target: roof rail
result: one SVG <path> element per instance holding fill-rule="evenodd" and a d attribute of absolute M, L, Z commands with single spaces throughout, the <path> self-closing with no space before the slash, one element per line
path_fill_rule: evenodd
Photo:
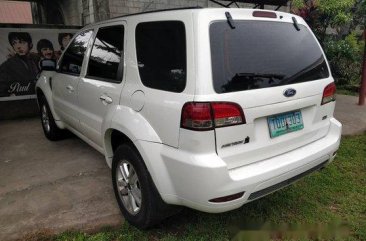
<path fill-rule="evenodd" d="M 111 18 L 109 19 L 114 19 L 124 17 L 139 15 L 151 13 L 162 12 L 178 10 L 182 10 L 197 9 L 201 9 L 204 7 L 197 6 L 195 7 L 190 7 L 174 8 L 164 9 L 148 11 L 138 13 L 123 15 Z"/>

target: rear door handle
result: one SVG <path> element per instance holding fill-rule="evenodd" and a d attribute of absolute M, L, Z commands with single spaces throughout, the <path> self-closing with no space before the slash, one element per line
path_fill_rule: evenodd
<path fill-rule="evenodd" d="M 111 104 L 113 102 L 112 98 L 106 95 L 102 95 L 102 97 L 101 95 L 99 99 L 104 103 L 107 104 Z"/>
<path fill-rule="evenodd" d="M 66 88 L 70 93 L 74 92 L 74 88 L 70 85 L 69 84 Z"/>

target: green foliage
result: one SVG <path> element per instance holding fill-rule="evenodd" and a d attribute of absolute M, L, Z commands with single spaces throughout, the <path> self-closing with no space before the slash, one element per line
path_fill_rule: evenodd
<path fill-rule="evenodd" d="M 355 33 L 352 33 L 343 39 L 337 40 L 333 38 L 329 37 L 323 41 L 323 45 L 332 70 L 333 75 L 339 85 L 348 86 L 346 85 L 357 86 L 360 82 L 363 51 L 364 42 L 358 39 Z"/>
<path fill-rule="evenodd" d="M 352 19 L 350 27 L 351 31 L 352 30 L 357 26 L 359 25 L 360 26 L 366 27 L 366 1 L 364 0 L 356 0 L 355 4 L 352 9 Z"/>
<path fill-rule="evenodd" d="M 357 36 L 356 32 L 352 32 L 352 33 L 346 36 L 345 39 L 345 40 L 351 48 L 352 49 L 354 49 L 355 53 L 362 53 L 362 52 L 364 49 L 364 41 L 360 41 Z M 358 56 L 355 56 L 357 60 L 360 60 L 362 58 L 359 54 Z"/>
<path fill-rule="evenodd" d="M 341 0 L 343 1 L 335 0 L 318 0 L 318 6 L 320 10 L 326 14 L 330 15 L 335 16 L 338 14 L 342 14 L 349 10 L 354 4 L 355 2 L 355 0 Z"/>
<path fill-rule="evenodd" d="M 354 5 L 356 0 L 318 0 L 318 8 L 324 18 L 326 18 L 329 25 L 333 27 L 345 24 L 351 21 L 351 9 Z"/>
<path fill-rule="evenodd" d="M 303 8 L 305 5 L 303 0 L 293 0 L 292 2 L 292 6 L 296 8 Z"/>
<path fill-rule="evenodd" d="M 366 1 L 364 0 L 293 0 L 292 3 L 292 12 L 299 14 L 304 17 L 317 36 L 321 41 L 325 39 L 326 35 L 326 30 L 330 27 L 336 30 L 340 28 L 348 27 L 348 34 L 355 30 L 357 26 L 365 25 L 366 15 Z M 344 33 L 339 33 L 340 35 L 344 35 Z"/>
<path fill-rule="evenodd" d="M 307 22 L 312 29 L 324 48 L 331 67 L 333 76 L 335 77 L 337 83 L 351 91 L 356 91 L 360 83 L 363 51 L 365 42 L 361 41 L 362 33 L 361 29 L 366 26 L 366 0 L 293 0 L 292 3 L 293 8 L 292 11 L 304 17 Z"/>

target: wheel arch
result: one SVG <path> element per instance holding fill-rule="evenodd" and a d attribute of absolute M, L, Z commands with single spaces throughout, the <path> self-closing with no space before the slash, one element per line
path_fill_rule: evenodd
<path fill-rule="evenodd" d="M 119 122 L 110 125 L 109 128 L 105 128 L 104 137 L 104 145 L 106 160 L 109 167 L 111 167 L 112 163 L 113 155 L 118 146 L 126 143 L 132 145 L 141 155 L 141 149 L 140 151 L 137 144 L 136 146 L 136 141 L 144 141 L 157 143 L 161 143 L 160 139 L 157 135 L 154 130 L 149 129 L 148 125 L 142 126 L 137 126 L 133 123 L 127 126 L 122 124 L 124 122 Z M 150 163 L 146 163 L 146 160 L 144 160 L 146 166 L 148 167 Z M 145 135 L 141 135 L 141 133 L 146 133 Z M 131 129 L 132 125 L 134 127 Z"/>
<path fill-rule="evenodd" d="M 158 191 L 165 202 L 173 204 L 178 204 L 178 201 L 174 199 L 174 195 L 169 195 L 175 193 L 174 188 L 170 183 L 166 181 L 170 177 L 166 165 L 160 155 L 161 151 L 164 146 L 158 134 L 141 112 L 137 112 L 125 105 L 116 105 L 113 109 L 109 109 L 102 127 L 104 152 L 107 164 L 111 169 L 114 155 L 113 151 L 122 143 L 131 143 L 140 155 Z"/>
<path fill-rule="evenodd" d="M 135 144 L 136 141 L 144 141 L 158 143 L 162 143 L 160 138 L 154 129 L 144 117 L 141 113 L 137 112 L 126 106 L 119 105 L 109 111 L 105 118 L 102 129 L 104 130 L 104 146 L 107 163 L 111 168 L 113 155 L 114 151 L 118 144 L 125 143 L 129 143 L 134 145 L 137 150 L 141 153 L 141 152 Z"/>
<path fill-rule="evenodd" d="M 147 169 L 153 182 L 161 197 L 166 203 L 171 203 L 165 194 L 175 193 L 173 188 L 169 182 L 166 182 L 170 177 L 166 166 L 162 159 L 156 156 L 160 149 L 163 145 L 160 143 L 135 139 L 127 134 L 124 133 L 116 129 L 111 128 L 106 131 L 105 136 L 105 150 L 106 160 L 109 167 L 112 168 L 113 162 L 113 153 L 120 145 L 124 144 L 128 144 L 132 146 L 138 153 L 141 157 L 142 162 L 143 162 Z M 177 201 L 173 204 L 178 204 Z M 150 152 L 153 150 L 154 153 Z M 165 177 L 167 178 L 160 178 Z"/>
<path fill-rule="evenodd" d="M 57 114 L 54 109 L 52 94 L 51 84 L 52 76 L 47 72 L 48 73 L 43 72 L 39 78 L 36 84 L 36 88 L 37 102 L 39 107 L 39 101 L 41 97 L 44 97 L 48 104 L 50 108 L 52 114 L 55 120 L 58 127 L 64 130 L 64 126 L 62 121 L 60 121 L 60 117 Z"/>
<path fill-rule="evenodd" d="M 130 144 L 134 146 L 132 139 L 121 131 L 117 129 L 111 128 L 110 128 L 105 131 L 104 138 L 104 144 L 106 160 L 109 167 L 112 167 L 112 162 L 114 153 L 118 146 L 126 143 Z"/>

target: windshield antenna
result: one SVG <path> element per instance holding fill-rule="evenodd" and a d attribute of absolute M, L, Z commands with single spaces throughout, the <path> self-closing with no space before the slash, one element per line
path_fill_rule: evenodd
<path fill-rule="evenodd" d="M 225 12 L 226 17 L 229 25 L 232 29 L 236 29 L 235 28 L 234 22 L 230 13 L 229 12 Z"/>
<path fill-rule="evenodd" d="M 298 23 L 296 18 L 294 17 L 292 17 L 293 22 L 294 26 L 298 32 L 299 31 L 301 30 Z"/>

